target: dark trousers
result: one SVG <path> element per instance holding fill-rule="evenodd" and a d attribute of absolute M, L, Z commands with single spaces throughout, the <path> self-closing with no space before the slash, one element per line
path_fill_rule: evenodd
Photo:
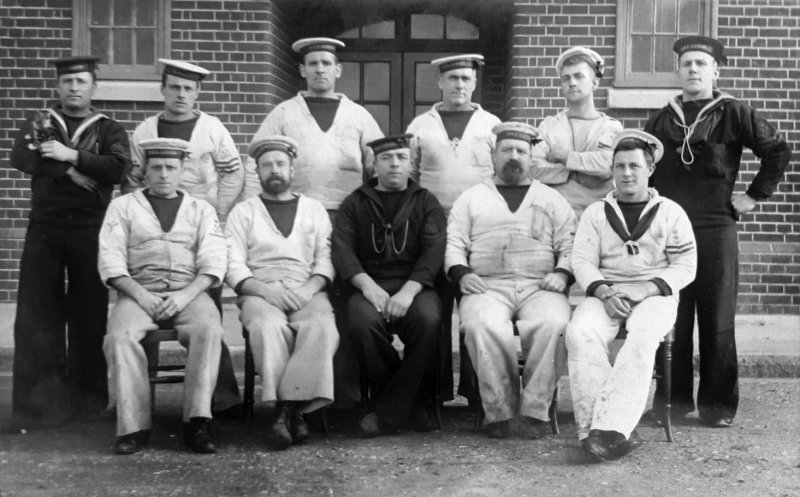
<path fill-rule="evenodd" d="M 376 412 L 381 420 L 389 425 L 400 426 L 406 422 L 413 409 L 433 406 L 436 356 L 441 325 L 442 306 L 436 291 L 424 288 L 414 299 L 406 315 L 391 325 L 387 323 L 373 305 L 366 300 L 360 291 L 353 292 L 348 301 L 348 316 L 349 320 L 348 335 L 368 383 Z M 400 289 L 405 281 L 401 280 L 378 281 L 381 287 L 392 295 Z M 404 345 L 403 360 L 392 345 L 392 333 L 396 333 Z"/>
<path fill-rule="evenodd" d="M 62 420 L 79 411 L 100 410 L 108 403 L 107 368 L 102 348 L 105 333 L 108 307 L 108 290 L 101 282 L 97 268 L 99 226 L 82 227 L 54 225 L 31 222 L 28 228 L 21 263 L 16 318 L 14 330 L 15 352 L 13 371 L 13 414 Z"/>
<path fill-rule="evenodd" d="M 681 291 L 673 345 L 672 382 L 672 398 L 673 410 L 680 415 L 694 410 L 693 391 L 693 334 L 695 311 L 697 316 L 700 361 L 697 406 L 701 418 L 711 422 L 723 418 L 733 418 L 737 410 L 739 393 L 738 384 L 738 367 L 735 338 L 735 318 L 738 289 L 738 246 L 736 225 L 706 227 L 694 227 L 698 251 L 697 275 L 694 282 Z M 659 398 L 664 396 L 659 383 L 657 406 L 661 403 Z"/>

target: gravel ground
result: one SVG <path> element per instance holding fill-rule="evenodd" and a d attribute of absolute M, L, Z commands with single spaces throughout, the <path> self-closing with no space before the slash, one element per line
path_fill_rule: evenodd
<path fill-rule="evenodd" d="M 562 432 L 534 442 L 513 437 L 499 442 L 472 431 L 472 415 L 463 405 L 444 408 L 444 430 L 428 434 L 408 433 L 368 440 L 354 438 L 354 414 L 344 411 L 330 413 L 331 434 L 317 434 L 309 444 L 293 447 L 283 453 L 268 452 L 261 441 L 265 436 L 264 413 L 260 411 L 249 435 L 242 421 L 221 421 L 216 428 L 220 451 L 212 456 L 194 455 L 181 444 L 178 390 L 160 389 L 155 429 L 148 449 L 128 457 L 113 455 L 114 422 L 104 422 L 67 425 L 63 427 L 10 433 L 7 428 L 0 436 L 0 497 L 101 496 L 401 496 L 616 496 L 800 496 L 800 379 L 744 379 L 741 384 L 742 402 L 733 429 L 711 429 L 703 427 L 690 415 L 675 426 L 675 443 L 666 443 L 663 430 L 650 426 L 639 426 L 646 443 L 622 460 L 591 465 L 579 450 L 567 387 L 563 383 L 559 417 Z M 0 422 L 7 424 L 10 407 L 10 377 L 0 377 Z"/>

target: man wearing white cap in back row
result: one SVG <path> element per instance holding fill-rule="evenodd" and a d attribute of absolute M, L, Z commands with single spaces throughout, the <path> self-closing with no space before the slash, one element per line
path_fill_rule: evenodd
<path fill-rule="evenodd" d="M 227 252 L 225 238 L 213 208 L 209 203 L 178 189 L 189 144 L 182 140 L 162 138 L 142 141 L 148 187 L 115 199 L 107 211 L 100 234 L 98 268 L 102 281 L 119 292 L 119 298 L 110 315 L 103 348 L 114 379 L 117 396 L 117 454 L 129 454 L 139 451 L 147 444 L 152 424 L 147 359 L 140 341 L 159 325 L 175 327 L 181 344 L 188 349 L 183 401 L 184 442 L 197 453 L 213 453 L 216 449 L 210 429 L 212 394 L 217 378 L 223 332 L 219 312 L 206 290 L 222 283 L 227 267 Z"/>
<path fill-rule="evenodd" d="M 662 144 L 653 136 L 637 130 L 620 132 L 613 140 L 612 170 L 616 188 L 601 201 L 593 203 L 582 216 L 575 238 L 572 255 L 572 267 L 577 280 L 586 291 L 586 299 L 579 304 L 567 329 L 570 383 L 578 432 L 584 451 L 597 460 L 621 457 L 638 443 L 634 430 L 646 405 L 656 349 L 659 343 L 672 327 L 677 313 L 679 291 L 693 280 L 696 268 L 697 252 L 689 218 L 679 205 L 648 188 L 648 181 L 663 153 Z M 609 358 L 609 349 L 621 324 L 629 331 L 625 342 L 612 364 Z"/>
<path fill-rule="evenodd" d="M 491 129 L 500 122 L 499 118 L 486 111 L 478 104 L 471 101 L 477 85 L 478 69 L 484 65 L 484 57 L 479 54 L 463 54 L 436 59 L 430 62 L 440 70 L 438 85 L 442 93 L 442 100 L 426 112 L 416 117 L 409 125 L 407 133 L 415 135 L 411 142 L 412 178 L 436 196 L 447 215 L 456 198 L 467 189 L 493 174 L 492 155 L 496 138 Z M 454 297 L 451 286 L 443 282 L 437 282 L 443 306 L 443 325 L 450 330 Z M 467 361 L 462 361 L 458 393 L 472 399 L 477 391 L 473 382 L 474 374 Z M 452 398 L 451 375 L 443 375 L 442 389 L 446 399 Z M 449 342 L 442 344 L 446 356 L 442 362 L 444 370 L 449 372 L 452 367 Z M 467 354 L 461 343 L 462 354 Z"/>
<path fill-rule="evenodd" d="M 442 92 L 442 102 L 436 104 L 428 111 L 416 117 L 408 126 L 407 133 L 415 135 L 411 142 L 412 164 L 412 178 L 436 196 L 447 214 L 455 199 L 468 188 L 493 175 L 491 155 L 495 140 L 492 128 L 501 122 L 496 116 L 482 109 L 480 105 L 472 102 L 472 95 L 476 88 L 478 70 L 484 63 L 484 56 L 477 54 L 464 54 L 432 60 L 431 64 L 439 68 L 440 73 L 438 85 Z"/>
<path fill-rule="evenodd" d="M 318 201 L 291 191 L 298 145 L 289 137 L 269 136 L 252 144 L 248 152 L 256 162 L 263 190 L 260 196 L 248 199 L 234 208 L 226 226 L 229 255 L 227 282 L 239 294 L 240 320 L 250 334 L 256 370 L 262 379 L 261 399 L 276 406 L 276 417 L 270 429 L 268 441 L 271 448 L 281 450 L 308 438 L 310 432 L 301 414 L 311 412 L 333 402 L 333 358 L 339 339 L 332 308 L 325 289 L 334 277 L 331 255 L 331 224 L 324 206 Z"/>
<path fill-rule="evenodd" d="M 574 213 L 565 199 L 554 190 L 530 178 L 531 147 L 539 132 L 526 123 L 510 122 L 498 125 L 492 130 L 497 136 L 493 159 L 496 175 L 465 191 L 455 202 L 448 219 L 445 267 L 451 280 L 457 283 L 462 294 L 459 311 L 469 355 L 477 373 L 481 399 L 487 422 L 486 433 L 491 438 L 504 438 L 509 435 L 511 419 L 520 414 L 524 438 L 539 438 L 543 436 L 551 399 L 565 359 L 565 351 L 562 337 L 570 317 L 570 308 L 564 292 L 573 279 L 570 267 L 570 258 L 576 222 Z M 519 370 L 513 324 L 515 318 L 525 362 L 520 395 Z"/>
<path fill-rule="evenodd" d="M 148 118 L 137 126 L 131 140 L 131 156 L 133 167 L 122 186 L 122 192 L 129 192 L 146 185 L 145 174 L 145 157 L 141 142 L 157 138 L 168 138 L 181 139 L 189 142 L 189 156 L 185 158 L 180 188 L 186 190 L 194 197 L 208 201 L 216 210 L 218 217 L 223 223 L 244 187 L 244 171 L 238 149 L 229 132 L 218 118 L 195 109 L 195 104 L 200 92 L 202 80 L 211 74 L 208 70 L 187 62 L 178 60 L 158 59 L 163 66 L 161 92 L 165 100 L 164 111 Z M 220 413 L 226 412 L 237 417 L 236 409 L 241 405 L 238 388 L 228 348 L 223 341 L 220 372 L 214 398 L 214 411 Z M 221 312 L 221 287 L 210 290 L 213 297 Z"/>
<path fill-rule="evenodd" d="M 291 47 L 303 57 L 298 70 L 307 83 L 307 90 L 299 92 L 296 96 L 279 104 L 270 112 L 253 138 L 251 144 L 271 135 L 289 136 L 298 143 L 298 156 L 295 162 L 294 190 L 322 202 L 328 210 L 337 210 L 342 200 L 371 176 L 373 157 L 367 143 L 384 136 L 376 121 L 366 109 L 350 100 L 345 95 L 335 92 L 336 81 L 343 73 L 336 54 L 337 49 L 345 47 L 343 42 L 329 38 L 307 38 L 296 41 Z"/>
<path fill-rule="evenodd" d="M 616 133 L 623 129 L 620 122 L 596 110 L 594 102 L 594 94 L 603 75 L 603 58 L 593 50 L 583 47 L 573 47 L 561 54 L 556 63 L 556 71 L 560 79 L 562 92 L 567 104 L 567 109 L 561 111 L 554 116 L 548 116 L 538 126 L 542 140 L 533 149 L 532 177 L 557 190 L 567 199 L 579 218 L 588 205 L 602 198 L 613 186 L 610 167 L 611 159 L 610 143 Z"/>

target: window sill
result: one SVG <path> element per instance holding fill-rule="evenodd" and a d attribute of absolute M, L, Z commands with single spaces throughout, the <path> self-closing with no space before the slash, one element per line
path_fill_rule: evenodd
<path fill-rule="evenodd" d="M 157 102 L 164 101 L 160 91 L 161 81 L 108 80 L 100 80 L 92 100 L 99 101 L 125 101 L 148 102 Z"/>
<path fill-rule="evenodd" d="M 659 109 L 665 106 L 669 100 L 680 94 L 680 90 L 676 89 L 643 89 L 639 88 L 635 89 L 608 88 L 607 98 L 608 98 L 608 108 L 625 109 Z"/>

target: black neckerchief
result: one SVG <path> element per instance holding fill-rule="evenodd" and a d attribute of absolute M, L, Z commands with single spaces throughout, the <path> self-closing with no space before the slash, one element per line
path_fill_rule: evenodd
<path fill-rule="evenodd" d="M 628 232 L 623 221 L 614 209 L 610 202 L 605 202 L 604 208 L 606 217 L 611 227 L 614 231 L 623 241 L 628 255 L 637 255 L 639 251 L 637 240 L 646 233 L 652 223 L 659 208 L 660 203 L 655 204 L 651 209 L 643 214 L 630 234 Z"/>

